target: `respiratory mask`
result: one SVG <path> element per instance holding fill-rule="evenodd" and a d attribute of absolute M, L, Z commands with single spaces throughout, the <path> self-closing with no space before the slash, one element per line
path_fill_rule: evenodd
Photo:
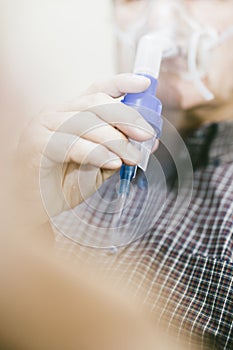
<path fill-rule="evenodd" d="M 145 3 L 144 11 L 139 19 L 128 27 L 123 30 L 116 26 L 116 34 L 119 42 L 126 47 L 128 51 L 131 50 L 132 55 L 132 59 L 134 59 L 138 42 L 142 35 L 149 33 L 159 39 L 163 44 L 163 59 L 161 67 L 161 71 L 174 73 L 180 76 L 184 79 L 194 83 L 205 100 L 212 100 L 214 97 L 213 93 L 207 88 L 203 81 L 210 63 L 212 51 L 223 42 L 233 35 L 233 26 L 231 26 L 224 32 L 219 34 L 217 30 L 213 27 L 203 25 L 191 15 L 186 7 L 181 1 L 177 0 L 168 1 L 164 0 L 147 0 Z"/>

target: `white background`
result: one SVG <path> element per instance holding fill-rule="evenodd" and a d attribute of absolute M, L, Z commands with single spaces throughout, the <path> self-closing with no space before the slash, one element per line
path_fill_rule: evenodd
<path fill-rule="evenodd" d="M 4 54 L 7 64 L 5 68 L 7 73 L 26 95 L 34 110 L 40 109 L 49 104 L 54 104 L 73 97 L 77 95 L 93 81 L 100 78 L 106 77 L 114 73 L 114 44 L 112 8 L 110 0 L 0 0 L 1 39 Z"/>

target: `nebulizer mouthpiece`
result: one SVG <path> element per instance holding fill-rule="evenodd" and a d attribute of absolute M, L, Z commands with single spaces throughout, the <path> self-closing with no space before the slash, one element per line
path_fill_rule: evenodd
<path fill-rule="evenodd" d="M 162 119 L 161 117 L 162 105 L 159 99 L 155 96 L 158 83 L 157 79 L 158 79 L 162 57 L 162 52 L 164 43 L 158 37 L 151 34 L 149 34 L 142 37 L 139 43 L 134 67 L 134 73 L 137 74 L 142 75 L 150 79 L 151 83 L 148 89 L 141 93 L 127 94 L 122 101 L 125 104 L 137 110 L 141 115 L 154 129 L 154 136 L 150 139 L 144 142 L 137 142 L 134 140 L 130 140 L 141 152 L 141 162 L 136 166 L 129 166 L 123 163 L 120 173 L 120 178 L 121 178 L 119 190 L 119 195 L 129 195 L 130 189 L 130 184 L 136 173 L 137 167 L 141 168 L 144 172 L 146 171 L 150 155 L 155 142 L 156 138 L 160 137 L 162 129 Z"/>
<path fill-rule="evenodd" d="M 141 38 L 138 45 L 136 57 L 134 65 L 134 73 L 137 74 L 147 75 L 156 79 L 158 78 L 159 74 L 162 57 L 163 43 L 161 39 L 156 35 L 151 34 L 147 34 Z"/>

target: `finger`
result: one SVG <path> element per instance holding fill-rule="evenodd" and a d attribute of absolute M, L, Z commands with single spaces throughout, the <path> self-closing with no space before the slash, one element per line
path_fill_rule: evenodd
<path fill-rule="evenodd" d="M 94 114 L 90 112 L 81 112 L 68 119 L 57 131 L 58 132 L 67 135 L 69 134 L 79 136 L 83 139 L 91 141 L 91 144 L 100 144 L 126 162 L 138 162 L 140 155 L 138 149 L 132 145 L 129 141 L 127 137 L 118 130 L 109 124 L 99 118 Z M 81 145 L 81 141 L 80 139 L 79 152 L 82 152 Z M 57 140 L 57 136 L 56 135 L 52 137 L 56 139 L 58 143 L 61 140 Z M 135 133 L 131 133 L 133 137 Z"/>
<path fill-rule="evenodd" d="M 132 145 L 129 145 L 130 142 L 126 136 L 118 130 L 98 117 L 94 114 L 90 112 L 81 112 L 71 118 L 59 128 L 59 132 L 62 132 L 68 134 L 73 134 L 81 137 L 86 140 L 90 141 L 96 144 L 102 144 L 111 151 L 116 154 L 122 159 L 125 157 L 129 159 L 130 155 L 128 151 Z"/>
<path fill-rule="evenodd" d="M 120 158 L 114 153 L 110 151 L 103 145 L 97 144 L 93 142 L 68 134 L 58 132 L 54 132 L 51 136 L 43 155 L 48 158 L 54 162 L 59 163 L 70 162 L 74 162 L 78 164 L 89 164 L 93 165 L 97 167 L 109 169 L 115 169 L 120 168 L 122 162 Z M 130 143 L 128 143 L 126 155 L 123 159 L 127 164 L 137 164 L 140 160 L 141 155 L 139 151 L 134 148 Z"/>
<path fill-rule="evenodd" d="M 95 83 L 82 95 L 72 100 L 57 106 L 56 110 L 62 112 L 82 111 L 96 105 L 102 104 L 106 104 L 114 102 L 114 98 L 119 97 L 127 93 L 139 93 L 145 91 L 149 87 L 151 83 L 149 79 L 143 76 L 134 74 L 120 74 L 115 76 L 111 79 L 102 81 Z"/>
<path fill-rule="evenodd" d="M 112 104 L 98 105 L 88 109 L 88 110 L 102 118 L 101 119 L 115 127 L 121 131 L 129 137 L 138 141 L 144 141 L 154 136 L 154 130 L 145 120 L 140 114 L 137 110 L 123 104 L 123 103 L 118 102 Z"/>
<path fill-rule="evenodd" d="M 105 128 L 106 132 L 108 129 L 111 138 L 114 138 L 116 128 L 128 137 L 136 140 L 137 141 L 143 141 L 151 138 L 154 134 L 154 130 L 135 109 L 133 109 L 119 102 L 101 105 L 90 108 L 89 111 L 85 111 L 77 113 L 71 112 L 62 112 L 50 113 L 42 117 L 41 124 L 51 131 L 55 131 L 57 130 L 61 132 L 70 133 L 79 136 L 85 135 L 94 128 L 97 133 L 101 131 L 98 128 L 107 124 L 109 125 L 109 128 Z M 91 141 L 95 141 L 92 137 Z M 104 135 L 106 135 L 105 131 Z"/>
<path fill-rule="evenodd" d="M 140 75 L 127 73 L 123 74 L 116 75 L 110 79 L 97 82 L 92 85 L 87 89 L 86 93 L 91 94 L 95 93 L 102 92 L 111 96 L 115 98 L 119 97 L 126 93 L 137 93 L 145 91 L 150 85 L 150 79 Z"/>
<path fill-rule="evenodd" d="M 150 132 L 150 127 L 138 113 L 138 112 L 126 106 L 118 106 L 115 104 L 107 106 L 107 112 L 104 107 L 97 110 L 99 111 L 100 117 L 89 111 L 77 113 L 71 117 L 64 115 L 64 122 L 57 130 L 57 131 L 76 135 L 97 143 L 104 143 L 113 140 L 127 140 L 127 137 L 139 141 L 143 141 L 152 137 L 153 129 L 151 129 L 151 133 L 144 130 L 146 127 Z M 50 121 L 50 130 L 56 130 L 57 119 Z M 114 117 L 114 113 L 117 119 L 113 123 Z M 58 122 L 61 123 L 61 117 Z M 120 115 L 124 114 L 125 118 Z M 105 110 L 107 115 L 105 117 Z"/>
<path fill-rule="evenodd" d="M 101 105 L 108 104 L 116 102 L 113 98 L 106 94 L 102 92 L 99 92 L 91 94 L 86 94 L 78 97 L 70 101 L 68 101 L 59 106 L 55 109 L 59 112 L 75 112 L 87 110 L 89 108 L 97 105 Z"/>
<path fill-rule="evenodd" d="M 159 146 L 159 141 L 160 140 L 156 139 L 153 147 L 151 153 L 155 152 L 158 148 Z"/>

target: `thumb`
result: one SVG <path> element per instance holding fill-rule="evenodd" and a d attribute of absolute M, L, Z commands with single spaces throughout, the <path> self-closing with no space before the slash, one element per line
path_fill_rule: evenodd
<path fill-rule="evenodd" d="M 139 93 L 145 91 L 150 85 L 150 79 L 143 76 L 129 73 L 120 74 L 116 75 L 110 79 L 97 82 L 93 84 L 87 89 L 86 94 L 92 94 L 100 92 L 104 93 L 112 97 L 116 98 L 121 96 L 127 93 Z"/>

